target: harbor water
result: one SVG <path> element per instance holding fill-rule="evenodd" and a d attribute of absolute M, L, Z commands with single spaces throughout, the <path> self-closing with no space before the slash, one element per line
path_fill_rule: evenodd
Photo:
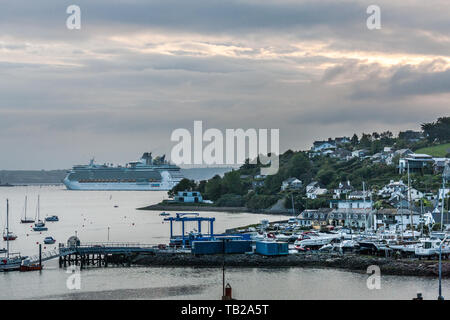
<path fill-rule="evenodd" d="M 6 218 L 6 198 L 10 199 L 10 229 L 18 236 L 17 240 L 10 242 L 11 252 L 19 252 L 23 255 L 35 255 L 38 251 L 38 245 L 47 236 L 53 236 L 57 241 L 54 245 L 43 245 L 45 251 L 56 249 L 59 242 L 65 243 L 69 237 L 76 234 L 82 242 L 108 242 L 132 242 L 147 244 L 169 243 L 169 224 L 163 222 L 160 212 L 136 210 L 136 208 L 157 203 L 168 196 L 166 192 L 112 191 L 68 191 L 62 186 L 25 186 L 0 188 L 0 223 L 3 231 Z M 71 289 L 67 285 L 68 278 L 73 274 L 58 266 L 57 260 L 45 262 L 43 272 L 0 272 L 0 299 L 210 299 L 220 299 L 222 284 L 222 272 L 220 268 L 123 267 L 89 268 L 79 272 L 80 289 Z M 390 276 L 381 275 L 381 289 L 369 289 L 367 285 L 368 274 L 331 269 L 297 268 L 229 268 L 226 273 L 226 280 L 232 285 L 234 297 L 238 299 L 410 299 L 420 291 L 426 299 L 436 299 L 438 290 L 437 278 Z M 215 232 L 222 232 L 229 228 L 256 223 L 263 219 L 273 221 L 286 219 L 286 216 L 262 215 L 243 213 L 201 212 L 202 216 L 216 217 Z M 31 230 L 32 223 L 20 224 L 20 219 L 23 215 L 24 197 L 28 196 L 27 217 L 35 217 L 38 194 L 40 197 L 40 217 L 59 215 L 60 222 L 47 222 L 48 230 L 40 233 Z M 443 280 L 443 297 L 450 297 L 450 280 Z M 6 242 L 1 241 L 0 247 L 6 247 Z M 193 224 L 186 229 L 197 227 Z"/>

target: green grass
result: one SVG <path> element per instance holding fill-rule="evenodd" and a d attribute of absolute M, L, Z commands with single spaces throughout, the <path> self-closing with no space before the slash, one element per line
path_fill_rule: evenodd
<path fill-rule="evenodd" d="M 445 157 L 447 153 L 449 153 L 450 152 L 446 151 L 450 149 L 450 143 L 446 143 L 448 144 L 443 144 L 435 146 L 423 148 L 416 150 L 415 153 L 419 153 L 431 155 L 435 157 Z"/>

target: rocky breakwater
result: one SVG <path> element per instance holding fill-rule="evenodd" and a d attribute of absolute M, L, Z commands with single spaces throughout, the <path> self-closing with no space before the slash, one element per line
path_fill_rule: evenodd
<path fill-rule="evenodd" d="M 438 262 L 412 259 L 408 259 L 396 260 L 391 258 L 387 258 L 349 254 L 344 255 L 334 254 L 305 254 L 291 254 L 283 256 L 264 256 L 256 254 L 233 254 L 225 255 L 225 264 L 229 267 L 273 267 L 277 268 L 288 267 L 300 267 L 331 268 L 346 269 L 351 271 L 366 272 L 368 267 L 372 265 L 379 266 L 382 274 L 391 275 L 420 276 L 434 276 L 438 275 Z M 224 255 L 195 255 L 188 253 L 162 253 L 158 252 L 151 254 L 140 254 L 133 258 L 132 264 L 138 265 L 153 266 L 192 267 L 222 267 Z M 443 277 L 450 278 L 450 261 L 443 261 L 442 270 Z"/>

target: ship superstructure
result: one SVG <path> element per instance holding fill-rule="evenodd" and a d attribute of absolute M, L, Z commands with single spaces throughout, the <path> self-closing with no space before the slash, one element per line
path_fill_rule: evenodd
<path fill-rule="evenodd" d="M 157 157 L 153 158 L 151 152 L 145 152 L 142 156 L 140 160 L 127 163 L 125 166 L 115 166 L 108 164 L 95 164 L 93 158 L 88 165 L 75 165 L 68 173 L 63 181 L 68 190 L 140 190 L 144 191 L 157 190 L 170 190 L 184 178 L 180 171 L 179 167 L 165 160 L 165 156 Z"/>

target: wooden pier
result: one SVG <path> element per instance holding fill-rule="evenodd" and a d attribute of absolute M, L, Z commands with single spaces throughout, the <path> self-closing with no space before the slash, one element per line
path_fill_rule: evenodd
<path fill-rule="evenodd" d="M 67 246 L 60 244 L 58 249 L 51 250 L 28 258 L 30 264 L 46 261 L 58 258 L 60 268 L 72 265 L 79 265 L 81 270 L 86 267 L 108 267 L 108 265 L 127 266 L 131 265 L 132 259 L 140 253 L 149 253 L 164 252 L 171 253 L 175 249 L 162 249 L 159 245 L 154 245 L 134 243 L 118 243 L 109 242 L 105 243 L 90 243 Z"/>
<path fill-rule="evenodd" d="M 59 267 L 66 267 L 72 265 L 79 265 L 81 270 L 86 267 L 108 267 L 108 265 L 127 266 L 131 265 L 132 260 L 138 253 L 154 253 L 161 250 L 155 245 L 149 245 L 134 243 L 110 243 L 89 243 L 72 247 L 60 247 L 59 262 Z"/>

